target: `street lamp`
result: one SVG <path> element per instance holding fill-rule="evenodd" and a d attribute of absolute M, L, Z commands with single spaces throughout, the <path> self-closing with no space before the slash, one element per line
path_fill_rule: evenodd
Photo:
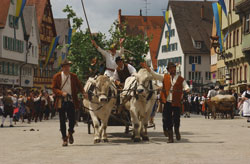
<path fill-rule="evenodd" d="M 216 53 L 223 59 L 226 66 L 225 69 L 226 67 L 225 71 L 226 79 L 225 77 L 226 81 L 226 83 L 230 88 L 230 79 L 231 79 L 228 69 L 228 64 L 224 61 L 228 58 L 231 58 L 232 57 L 232 53 L 230 52 L 226 53 L 224 49 L 221 52 L 220 49 L 219 36 L 212 36 L 210 37 L 211 41 L 211 47 L 213 47 Z"/>

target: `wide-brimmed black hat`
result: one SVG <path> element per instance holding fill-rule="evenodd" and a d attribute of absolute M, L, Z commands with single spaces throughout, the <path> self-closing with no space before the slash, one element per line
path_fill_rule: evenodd
<path fill-rule="evenodd" d="M 61 68 L 62 67 L 66 65 L 71 65 L 72 63 L 72 62 L 66 59 L 67 60 L 63 60 L 65 61 L 61 64 Z"/>
<path fill-rule="evenodd" d="M 171 67 L 176 67 L 176 65 L 172 62 L 168 62 L 167 69 Z"/>
<path fill-rule="evenodd" d="M 118 61 L 122 61 L 122 59 L 119 55 L 118 57 L 116 57 L 115 61 L 117 64 Z"/>

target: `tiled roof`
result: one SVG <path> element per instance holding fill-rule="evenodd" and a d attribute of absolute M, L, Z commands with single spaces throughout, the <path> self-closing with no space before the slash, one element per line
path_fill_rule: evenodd
<path fill-rule="evenodd" d="M 47 1 L 48 0 L 27 0 L 26 4 L 27 6 L 31 6 L 35 5 L 36 9 L 36 13 L 39 27 L 40 27 L 40 23 L 41 24 L 45 9 Z"/>
<path fill-rule="evenodd" d="M 172 10 L 174 19 L 179 37 L 183 51 L 185 54 L 196 53 L 209 53 L 210 51 L 210 37 L 212 33 L 213 17 L 212 2 L 182 1 L 170 1 L 169 4 Z M 193 41 L 199 41 L 203 42 L 202 47 L 201 49 L 196 49 L 193 44 Z M 202 4 L 204 7 L 204 16 L 202 20 L 201 18 L 201 10 Z"/>
<path fill-rule="evenodd" d="M 143 35 L 146 33 L 148 37 L 151 37 L 152 35 L 152 39 L 149 45 L 150 46 L 150 50 L 151 58 L 154 69 L 157 69 L 157 55 L 161 38 L 162 31 L 164 26 L 164 17 L 162 16 L 136 16 L 120 15 L 119 18 L 120 23 L 127 23 L 127 33 L 130 35 Z"/>
<path fill-rule="evenodd" d="M 7 20 L 10 3 L 10 0 L 1 0 L 0 9 L 0 28 L 4 28 Z"/>

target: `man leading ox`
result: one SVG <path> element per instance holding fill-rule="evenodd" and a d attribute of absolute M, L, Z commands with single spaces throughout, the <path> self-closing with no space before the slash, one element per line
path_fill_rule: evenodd
<path fill-rule="evenodd" d="M 189 87 L 183 77 L 176 75 L 176 66 L 173 62 L 169 62 L 167 68 L 167 69 L 169 73 L 164 74 L 160 74 L 156 73 L 149 68 L 145 63 L 142 63 L 142 66 L 148 70 L 152 75 L 155 79 L 163 82 L 163 87 L 160 95 L 161 99 L 161 101 L 164 105 L 163 114 L 163 126 L 164 134 L 169 137 L 168 138 L 168 143 L 172 143 L 174 142 L 173 135 L 173 125 L 175 132 L 177 141 L 181 139 L 181 136 L 179 131 L 180 123 L 181 105 L 181 101 L 183 93 L 183 89 L 184 90 L 188 92 L 189 91 Z"/>

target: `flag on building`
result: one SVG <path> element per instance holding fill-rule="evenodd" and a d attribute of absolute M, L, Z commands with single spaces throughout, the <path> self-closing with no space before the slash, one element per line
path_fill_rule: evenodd
<path fill-rule="evenodd" d="M 218 37 L 219 35 L 220 50 L 222 53 L 223 49 L 223 44 L 224 42 L 222 30 L 222 8 L 220 4 L 218 3 L 214 3 L 212 4 L 214 16 L 216 25 L 217 35 Z"/>
<path fill-rule="evenodd" d="M 168 51 L 170 41 L 171 33 L 171 29 L 170 24 L 171 22 L 169 20 L 169 14 L 170 16 L 169 11 L 169 6 L 166 11 L 163 11 L 164 18 L 166 25 L 168 29 L 167 36 L 167 49 Z"/>
<path fill-rule="evenodd" d="M 227 11 L 226 6 L 224 0 L 220 0 L 218 1 L 222 8 L 222 9 L 226 16 L 227 16 Z"/>
<path fill-rule="evenodd" d="M 21 17 L 22 13 L 26 3 L 26 0 L 17 0 L 16 7 L 16 16 L 15 14 L 16 18 L 15 22 L 17 23 L 19 18 Z"/>
<path fill-rule="evenodd" d="M 54 50 L 55 50 L 59 40 L 60 36 L 56 36 L 58 37 L 54 37 L 50 45 L 49 51 L 46 58 L 44 66 L 44 69 L 46 67 L 48 63 L 54 52 Z"/>

